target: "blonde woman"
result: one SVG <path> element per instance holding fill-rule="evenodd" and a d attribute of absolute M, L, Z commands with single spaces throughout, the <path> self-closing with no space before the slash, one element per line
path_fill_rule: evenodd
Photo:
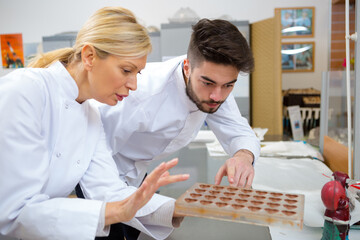
<path fill-rule="evenodd" d="M 104 132 L 98 110 L 90 105 L 88 99 L 93 99 L 109 105 L 115 105 L 128 96 L 130 90 L 134 91 L 137 86 L 137 74 L 144 68 L 147 54 L 151 51 L 150 41 L 145 29 L 139 24 L 131 11 L 118 7 L 108 7 L 99 10 L 90 18 L 79 32 L 74 47 L 51 52 L 37 58 L 29 66 L 33 68 L 19 69 L 0 79 L 0 111 L 2 116 L 0 120 L 0 213 L 0 235 L 6 235 L 24 239 L 93 239 L 97 236 L 107 236 L 111 224 L 124 222 L 156 238 L 166 238 L 172 230 L 173 208 L 173 200 L 166 197 L 154 194 L 158 187 L 171 183 L 186 180 L 188 175 L 169 175 L 167 170 L 178 164 L 176 159 L 159 165 L 146 179 L 140 188 L 129 187 L 119 179 L 117 168 L 106 145 Z M 79 182 L 86 199 L 69 198 L 67 197 Z"/>

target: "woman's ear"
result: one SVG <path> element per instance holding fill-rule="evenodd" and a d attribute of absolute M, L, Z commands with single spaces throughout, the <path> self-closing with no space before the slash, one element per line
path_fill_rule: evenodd
<path fill-rule="evenodd" d="M 82 48 L 81 55 L 83 65 L 86 70 L 91 71 L 94 64 L 95 59 L 96 55 L 96 53 L 94 47 L 90 45 L 86 45 Z"/>

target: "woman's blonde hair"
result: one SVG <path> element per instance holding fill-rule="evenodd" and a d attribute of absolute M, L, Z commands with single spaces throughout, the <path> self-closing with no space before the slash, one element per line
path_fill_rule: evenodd
<path fill-rule="evenodd" d="M 151 50 L 151 43 L 147 31 L 143 26 L 139 24 L 132 12 L 124 8 L 118 7 L 105 7 L 95 12 L 87 21 L 78 33 L 75 44 L 72 48 L 64 48 L 52 51 L 35 57 L 28 65 L 28 67 L 44 68 L 49 66 L 56 61 L 60 61 L 67 64 L 81 60 L 81 51 L 84 45 L 90 45 L 94 47 L 98 56 L 103 59 L 110 54 L 121 57 L 134 58 L 142 57 L 149 54 Z"/>

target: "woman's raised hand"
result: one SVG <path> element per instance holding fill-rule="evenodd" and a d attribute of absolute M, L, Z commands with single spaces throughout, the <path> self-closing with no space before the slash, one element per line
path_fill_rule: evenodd
<path fill-rule="evenodd" d="M 121 222 L 125 222 L 131 220 L 135 216 L 136 212 L 148 202 L 152 197 L 159 187 L 169 184 L 181 181 L 185 181 L 189 178 L 189 174 L 169 175 L 171 174 L 167 171 L 179 163 L 177 158 L 176 158 L 168 162 L 163 162 L 150 173 L 145 179 L 140 187 L 131 195 L 127 198 L 121 201 L 107 203 L 105 213 L 105 225 L 109 225 L 115 223 Z"/>

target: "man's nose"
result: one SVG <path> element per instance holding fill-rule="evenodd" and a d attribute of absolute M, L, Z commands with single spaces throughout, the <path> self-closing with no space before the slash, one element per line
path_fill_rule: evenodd
<path fill-rule="evenodd" d="M 220 87 L 216 87 L 211 93 L 210 95 L 210 99 L 211 99 L 216 102 L 221 101 L 222 97 L 221 99 L 221 89 Z"/>

